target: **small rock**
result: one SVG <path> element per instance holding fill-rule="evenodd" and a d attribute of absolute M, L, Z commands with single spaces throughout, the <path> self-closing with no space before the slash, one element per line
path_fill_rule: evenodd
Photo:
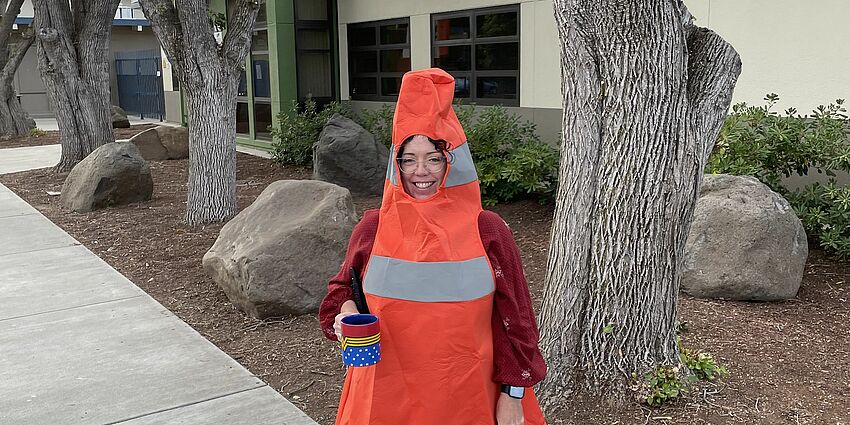
<path fill-rule="evenodd" d="M 112 142 L 101 146 L 74 167 L 67 177 L 61 191 L 60 202 L 72 211 L 83 212 L 105 207 L 145 201 L 152 197 L 153 184 L 149 166 L 134 144 L 127 142 Z"/>

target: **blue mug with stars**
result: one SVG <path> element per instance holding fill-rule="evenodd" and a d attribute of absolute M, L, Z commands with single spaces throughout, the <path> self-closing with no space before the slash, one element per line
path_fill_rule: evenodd
<path fill-rule="evenodd" d="M 377 316 L 370 314 L 355 314 L 341 318 L 342 338 L 341 345 L 344 365 L 357 367 L 370 366 L 376 364 L 380 359 L 381 352 L 380 347 L 380 325 Z"/>

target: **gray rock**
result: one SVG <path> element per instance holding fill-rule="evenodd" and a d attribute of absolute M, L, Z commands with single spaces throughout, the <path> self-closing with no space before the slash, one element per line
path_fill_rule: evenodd
<path fill-rule="evenodd" d="M 684 292 L 696 297 L 759 301 L 776 301 L 795 297 L 799 289 L 808 252 L 806 233 L 801 222 L 785 199 L 754 178 L 725 175 L 706 175 L 695 210 L 693 224 L 688 238 L 681 285 Z"/>
<path fill-rule="evenodd" d="M 134 144 L 127 142 L 112 142 L 100 147 L 75 166 L 65 180 L 60 197 L 62 204 L 73 211 L 84 212 L 105 207 L 146 201 L 152 198 L 153 184 L 149 166 Z"/>
<path fill-rule="evenodd" d="M 169 159 L 186 159 L 189 155 L 189 129 L 184 127 L 158 126 L 155 129 L 159 136 L 162 146 L 167 150 Z"/>
<path fill-rule="evenodd" d="M 313 146 L 313 178 L 332 183 L 348 188 L 352 193 L 364 195 L 376 195 L 382 193 L 386 174 L 389 151 L 385 146 L 375 140 L 373 135 L 353 121 L 338 114 L 330 118 L 320 134 L 319 139 Z"/>
<path fill-rule="evenodd" d="M 189 152 L 189 136 L 188 129 L 181 127 L 157 126 L 137 134 L 128 140 L 136 145 L 144 158 L 149 161 L 156 161 L 172 159 L 184 159 L 188 158 Z"/>
<path fill-rule="evenodd" d="M 236 307 L 254 317 L 261 318 L 316 312 L 327 289 L 328 279 L 337 273 L 342 262 L 350 235 L 357 220 L 349 190 L 332 184 L 311 180 L 282 180 L 270 184 L 253 203 L 226 224 L 212 247 L 203 257 L 203 268 L 223 290 Z"/>
<path fill-rule="evenodd" d="M 126 113 L 123 109 L 118 106 L 111 105 L 111 112 L 112 128 L 128 128 L 131 126 Z"/>
<path fill-rule="evenodd" d="M 155 128 L 150 128 L 129 138 L 129 142 L 133 143 L 138 149 L 142 157 L 148 161 L 159 161 L 169 159 L 169 152 L 163 145 L 160 140 L 160 137 Z"/>

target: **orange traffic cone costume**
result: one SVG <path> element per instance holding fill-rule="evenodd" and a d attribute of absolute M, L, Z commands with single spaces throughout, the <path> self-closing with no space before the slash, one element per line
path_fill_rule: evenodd
<path fill-rule="evenodd" d="M 440 69 L 429 69 L 405 73 L 394 118 L 393 141 L 376 237 L 363 281 L 363 289 L 371 312 L 380 318 L 382 360 L 374 366 L 349 368 L 341 397 L 336 423 L 340 425 L 488 425 L 495 424 L 495 408 L 501 384 L 493 381 L 493 342 L 491 324 L 493 309 L 494 275 L 478 231 L 478 218 L 482 210 L 478 180 L 464 132 L 451 106 L 455 79 Z M 410 137 L 417 134 L 448 142 L 452 158 L 441 186 L 431 198 L 417 201 L 402 188 L 396 157 L 401 144 Z M 529 388 L 522 402 L 526 425 L 545 424 L 534 394 Z"/>

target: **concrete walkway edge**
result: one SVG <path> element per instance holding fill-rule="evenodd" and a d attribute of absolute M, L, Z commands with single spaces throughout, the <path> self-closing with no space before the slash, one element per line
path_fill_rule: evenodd
<path fill-rule="evenodd" d="M 0 352 L 0 424 L 19 424 L 77 423 L 86 424 L 123 423 L 136 424 L 268 424 L 311 425 L 316 423 L 295 406 L 259 379 L 4 186 L 0 185 Z M 7 150 L 0 151 L 0 167 L 8 164 Z"/>

